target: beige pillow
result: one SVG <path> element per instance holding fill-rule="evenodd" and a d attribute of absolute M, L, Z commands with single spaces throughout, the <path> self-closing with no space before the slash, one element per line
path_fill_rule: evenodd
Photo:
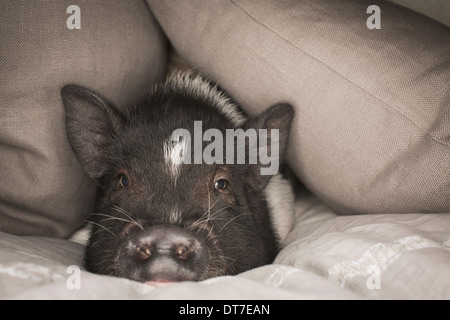
<path fill-rule="evenodd" d="M 84 172 L 71 149 L 65 133 L 64 114 L 60 91 L 65 84 L 74 83 L 91 88 L 106 96 L 119 106 L 128 106 L 141 97 L 150 86 L 165 74 L 165 39 L 151 15 L 144 1 L 103 0 L 99 1 L 80 0 L 75 2 L 80 10 L 80 29 L 68 29 L 66 21 L 71 26 L 78 21 L 72 20 L 76 12 L 68 9 L 72 2 L 55 0 L 47 1 L 31 1 L 19 0 L 0 2 L 0 220 L 0 230 L 10 233 L 61 236 L 68 236 L 93 209 L 95 186 Z"/>
<path fill-rule="evenodd" d="M 377 1 L 355 0 L 338 1 L 332 0 L 263 0 L 259 1 L 229 0 L 166 1 L 153 0 L 148 2 L 152 11 L 176 49 L 190 64 L 208 75 L 227 91 L 252 115 L 282 100 L 290 103 L 297 109 L 290 144 L 289 163 L 304 184 L 337 212 L 347 214 L 427 212 L 450 212 L 450 29 L 426 17 L 391 3 Z M 366 13 L 368 6 L 378 4 L 381 10 L 381 29 L 368 29 L 366 22 L 370 15 Z"/>

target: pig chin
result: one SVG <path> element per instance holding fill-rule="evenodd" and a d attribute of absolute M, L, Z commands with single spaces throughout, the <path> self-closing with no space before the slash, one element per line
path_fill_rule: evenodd
<path fill-rule="evenodd" d="M 155 225 L 143 228 L 128 224 L 124 227 L 122 240 L 117 249 L 114 260 L 113 275 L 151 284 L 160 283 L 167 283 L 185 281 L 199 281 L 229 273 L 225 257 L 218 240 L 211 227 L 205 224 L 200 225 L 193 223 L 181 226 L 167 224 Z"/>

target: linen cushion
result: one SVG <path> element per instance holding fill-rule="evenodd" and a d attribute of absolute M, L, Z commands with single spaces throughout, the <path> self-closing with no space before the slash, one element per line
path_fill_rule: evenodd
<path fill-rule="evenodd" d="M 66 24 L 74 12 L 66 9 L 73 3 L 69 1 L 19 1 L 1 1 L 0 6 L 0 164 L 0 230 L 14 234 L 43 235 L 65 237 L 81 224 L 86 215 L 92 212 L 96 186 L 84 172 L 71 149 L 65 133 L 64 114 L 60 91 L 65 84 L 72 83 L 88 87 L 111 99 L 114 104 L 125 108 L 142 96 L 149 87 L 163 76 L 165 71 L 165 39 L 144 1 L 90 1 L 86 0 L 76 1 L 80 11 L 80 29 L 69 29 Z"/>

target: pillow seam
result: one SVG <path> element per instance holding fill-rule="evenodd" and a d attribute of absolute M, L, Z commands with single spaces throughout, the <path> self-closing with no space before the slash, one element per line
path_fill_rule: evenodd
<path fill-rule="evenodd" d="M 235 0 L 231 0 L 232 3 L 247 15 L 254 21 L 258 24 L 262 26 L 276 35 L 282 39 L 314 60 L 318 62 L 348 82 L 351 83 L 364 92 L 369 95 L 373 98 L 381 102 L 385 105 L 385 109 L 392 112 L 392 111 L 407 119 L 410 122 L 417 128 L 428 136 L 434 141 L 439 144 L 450 148 L 450 143 L 443 141 L 438 137 L 436 137 L 431 133 L 418 124 L 407 115 L 398 110 L 394 107 L 385 101 L 381 98 L 376 96 L 348 78 L 318 58 L 312 55 L 303 49 L 299 47 L 288 39 L 255 17 L 249 12 L 238 4 Z"/>

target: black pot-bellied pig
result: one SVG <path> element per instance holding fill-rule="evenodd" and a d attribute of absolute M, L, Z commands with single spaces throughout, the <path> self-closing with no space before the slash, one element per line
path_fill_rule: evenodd
<path fill-rule="evenodd" d="M 123 277 L 143 282 L 197 281 L 217 276 L 235 274 L 272 262 L 277 252 L 279 242 L 291 228 L 293 216 L 293 194 L 289 183 L 278 171 L 284 156 L 294 109 L 286 104 L 275 105 L 253 118 L 247 119 L 234 102 L 215 86 L 199 75 L 185 73 L 173 76 L 156 87 L 124 116 L 99 95 L 83 87 L 68 85 L 61 90 L 66 113 L 67 136 L 77 157 L 89 175 L 98 182 L 99 189 L 96 210 L 90 219 L 93 227 L 85 252 L 84 262 L 87 271 Z"/>

